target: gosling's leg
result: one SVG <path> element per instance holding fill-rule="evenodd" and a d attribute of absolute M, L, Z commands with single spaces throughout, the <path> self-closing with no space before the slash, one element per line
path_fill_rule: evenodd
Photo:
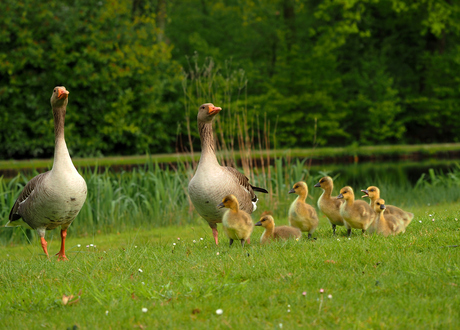
<path fill-rule="evenodd" d="M 231 246 L 232 245 L 234 240 L 230 238 L 229 246 Z"/>
<path fill-rule="evenodd" d="M 347 229 L 347 236 L 350 237 L 351 235 L 351 228 Z"/>
<path fill-rule="evenodd" d="M 333 234 L 335 237 L 336 233 L 336 225 L 334 224 L 332 224 Z"/>
<path fill-rule="evenodd" d="M 244 239 L 239 240 L 241 241 L 242 248 L 243 246 L 244 248 L 245 240 Z"/>

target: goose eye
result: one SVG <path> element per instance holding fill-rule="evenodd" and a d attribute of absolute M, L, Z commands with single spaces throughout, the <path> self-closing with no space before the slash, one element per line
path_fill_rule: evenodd
<path fill-rule="evenodd" d="M 54 89 L 54 94 L 56 91 L 56 89 Z"/>

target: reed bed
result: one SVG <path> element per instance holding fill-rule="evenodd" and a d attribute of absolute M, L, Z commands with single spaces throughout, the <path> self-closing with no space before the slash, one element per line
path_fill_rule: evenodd
<path fill-rule="evenodd" d="M 109 169 L 101 173 L 96 170 L 85 169 L 83 175 L 87 181 L 88 191 L 87 199 L 79 215 L 70 229 L 70 235 L 85 236 L 106 233 L 118 233 L 137 228 L 151 229 L 156 227 L 177 226 L 196 223 L 202 221 L 190 202 L 187 191 L 188 182 L 193 174 L 193 166 L 189 163 L 181 163 L 175 168 L 166 169 L 155 163 L 153 156 L 145 166 L 129 172 L 115 173 Z M 254 221 L 263 210 L 271 210 L 280 223 L 287 223 L 287 210 L 294 197 L 287 193 L 294 183 L 301 180 L 306 181 L 310 189 L 308 202 L 316 207 L 316 202 L 321 193 L 321 189 L 312 187 L 321 177 L 330 174 L 335 180 L 335 194 L 342 186 L 351 185 L 355 190 L 358 199 L 361 195 L 359 191 L 371 185 L 379 186 L 383 197 L 389 202 L 409 209 L 422 205 L 450 202 L 454 203 L 460 201 L 460 166 L 456 166 L 447 172 L 429 170 L 415 182 L 411 182 L 405 173 L 396 168 L 389 169 L 384 167 L 379 169 L 366 165 L 351 166 L 339 174 L 333 172 L 319 171 L 311 172 L 308 168 L 306 159 L 301 160 L 285 157 L 276 159 L 273 165 L 253 169 L 252 181 L 255 185 L 267 187 L 269 194 L 259 194 L 258 210 L 254 214 Z M 0 179 L 0 214 L 5 224 L 12 205 L 30 177 L 19 175 L 11 180 Z M 24 242 L 33 237 L 30 231 L 19 228 L 1 228 L 0 235 L 1 244 Z M 48 235 L 58 235 L 58 231 L 51 231 Z"/>

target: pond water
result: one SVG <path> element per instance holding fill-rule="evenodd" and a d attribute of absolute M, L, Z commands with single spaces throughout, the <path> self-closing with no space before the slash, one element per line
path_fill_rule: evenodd
<path fill-rule="evenodd" d="M 430 159 L 421 161 L 400 161 L 351 163 L 337 164 L 317 165 L 311 166 L 310 171 L 311 175 L 315 176 L 319 172 L 324 172 L 334 177 L 338 175 L 337 180 L 352 186 L 367 186 L 370 182 L 374 182 L 373 186 L 382 183 L 390 183 L 399 184 L 407 186 L 414 186 L 424 173 L 426 175 L 431 168 L 437 173 L 447 173 L 454 169 L 458 169 L 460 165 L 460 159 Z"/>

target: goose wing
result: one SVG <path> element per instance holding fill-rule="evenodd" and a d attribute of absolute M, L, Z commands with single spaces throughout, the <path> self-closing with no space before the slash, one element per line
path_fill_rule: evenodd
<path fill-rule="evenodd" d="M 266 189 L 253 186 L 249 183 L 249 179 L 243 174 L 236 169 L 232 167 L 222 167 L 226 170 L 233 175 L 233 176 L 239 185 L 243 187 L 251 196 L 251 200 L 257 200 L 257 198 L 254 192 L 255 191 L 263 192 L 264 193 L 269 193 Z"/>
<path fill-rule="evenodd" d="M 49 172 L 42 173 L 38 175 L 33 178 L 27 183 L 22 191 L 19 195 L 12 208 L 9 215 L 9 220 L 11 221 L 15 221 L 21 218 L 21 216 L 18 212 L 19 207 L 21 203 L 28 199 L 35 189 L 43 180 L 50 172 L 48 171 Z"/>

